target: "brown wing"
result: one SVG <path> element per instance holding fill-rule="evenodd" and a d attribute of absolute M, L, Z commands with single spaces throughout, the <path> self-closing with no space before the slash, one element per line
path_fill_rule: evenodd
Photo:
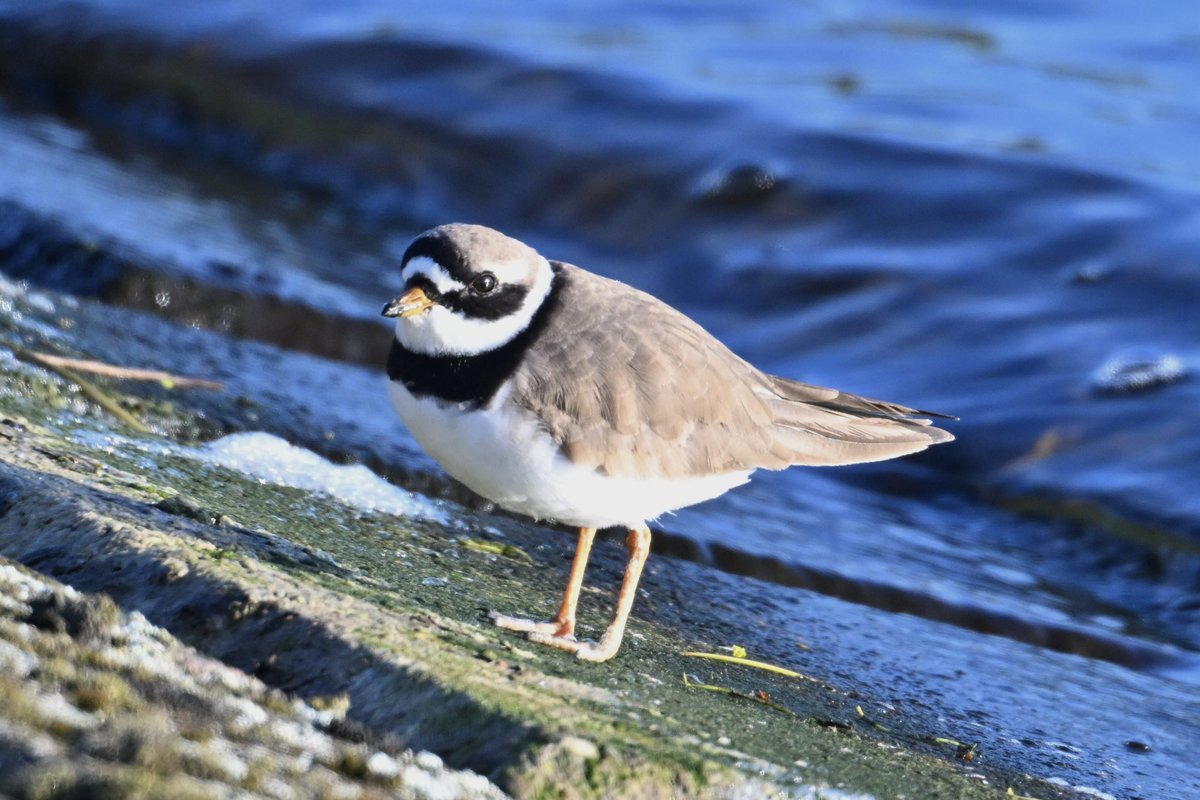
<path fill-rule="evenodd" d="M 613 475 L 633 477 L 676 477 L 788 467 L 793 464 L 832 465 L 884 459 L 912 452 L 953 437 L 929 425 L 929 420 L 902 418 L 913 410 L 767 375 L 740 358 L 687 317 L 649 295 L 569 265 L 556 264 L 562 282 L 558 308 L 515 376 L 513 400 L 539 415 L 570 461 Z"/>

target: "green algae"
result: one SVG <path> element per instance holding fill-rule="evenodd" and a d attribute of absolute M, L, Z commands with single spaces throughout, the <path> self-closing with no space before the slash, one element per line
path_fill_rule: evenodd
<path fill-rule="evenodd" d="M 1082 498 L 1058 497 L 1042 495 L 1008 496 L 1004 495 L 993 499 L 997 506 L 1021 515 L 1041 519 L 1071 522 L 1094 528 L 1130 542 L 1152 549 L 1168 552 L 1177 552 L 1191 556 L 1200 555 L 1200 544 L 1175 531 L 1156 525 L 1122 516 L 1100 503 Z"/>

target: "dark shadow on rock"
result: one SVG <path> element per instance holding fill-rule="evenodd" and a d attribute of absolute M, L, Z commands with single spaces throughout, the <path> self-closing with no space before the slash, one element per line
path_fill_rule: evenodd
<path fill-rule="evenodd" d="M 136 519 L 128 519 L 127 501 L 9 464 L 0 464 L 0 553 L 80 590 L 108 594 L 126 611 L 138 611 L 186 643 L 277 688 L 308 699 L 348 693 L 350 706 L 344 726 L 362 728 L 362 737 L 395 735 L 409 747 L 437 752 L 449 765 L 498 776 L 541 738 L 537 730 L 413 670 L 406 669 L 333 633 L 301 608 L 284 608 L 273 602 L 256 601 L 239 585 L 196 570 L 172 573 L 166 549 L 132 545 L 117 535 L 113 526 L 128 523 L 155 529 L 152 506 L 144 506 Z M 46 626 L 85 624 L 91 613 L 73 613 L 69 603 L 52 600 L 34 611 Z M 187 521 L 175 521 L 167 534 L 205 538 L 202 528 Z"/>

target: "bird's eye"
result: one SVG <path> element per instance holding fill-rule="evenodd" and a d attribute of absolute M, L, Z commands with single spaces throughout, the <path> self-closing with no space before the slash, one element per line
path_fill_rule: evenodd
<path fill-rule="evenodd" d="M 478 294 L 487 294 L 493 291 L 497 286 L 498 282 L 494 274 L 489 272 L 485 272 L 476 277 L 470 284 L 471 290 Z"/>

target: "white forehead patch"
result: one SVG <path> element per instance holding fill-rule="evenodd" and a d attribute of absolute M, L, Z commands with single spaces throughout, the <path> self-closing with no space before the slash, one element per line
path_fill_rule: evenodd
<path fill-rule="evenodd" d="M 406 282 L 416 275 L 421 275 L 431 281 L 440 293 L 464 289 L 465 285 L 450 276 L 446 269 L 428 256 L 419 256 L 410 260 L 403 269 L 402 276 Z"/>

